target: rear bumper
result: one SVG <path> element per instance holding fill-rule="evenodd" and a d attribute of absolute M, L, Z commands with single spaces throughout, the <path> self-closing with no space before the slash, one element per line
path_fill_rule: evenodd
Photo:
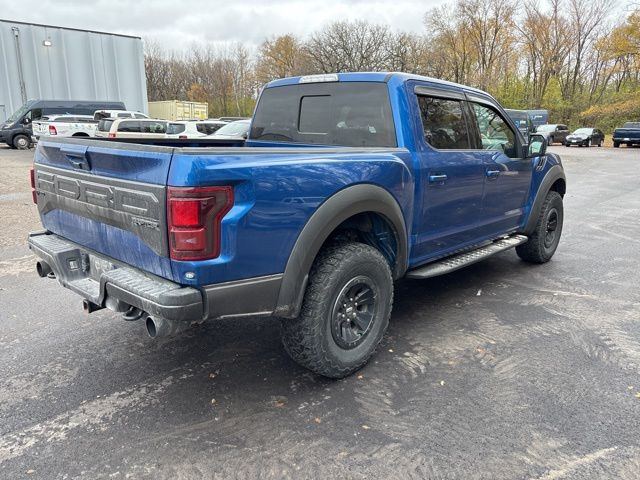
<path fill-rule="evenodd" d="M 29 234 L 28 247 L 50 267 L 61 285 L 73 291 L 96 305 L 123 312 L 127 306 L 133 306 L 151 315 L 173 321 L 197 322 L 209 319 L 234 318 L 248 316 L 271 316 L 275 311 L 283 275 L 275 274 L 204 286 L 200 288 L 186 287 L 143 271 L 91 250 L 57 235 L 46 231 Z"/>
<path fill-rule="evenodd" d="M 622 136 L 620 137 L 613 137 L 612 139 L 614 142 L 623 143 L 640 144 L 640 138 L 636 137 L 628 137 Z"/>
<path fill-rule="evenodd" d="M 155 316 L 177 321 L 199 321 L 204 319 L 205 306 L 202 293 L 199 289 L 183 286 L 120 263 L 111 258 L 97 253 L 49 232 L 38 232 L 29 235 L 28 244 L 30 249 L 39 257 L 49 265 L 61 285 L 75 292 L 85 299 L 102 307 L 130 305 Z"/>

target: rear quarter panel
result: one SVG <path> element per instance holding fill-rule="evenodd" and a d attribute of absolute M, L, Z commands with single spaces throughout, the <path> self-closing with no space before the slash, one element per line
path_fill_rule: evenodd
<path fill-rule="evenodd" d="M 182 284 L 204 285 L 283 272 L 298 235 L 317 208 L 332 195 L 346 187 L 361 183 L 378 185 L 387 190 L 396 200 L 404 213 L 407 226 L 412 217 L 414 182 L 409 167 L 412 155 L 404 149 L 334 153 L 327 149 L 317 148 L 306 151 L 302 148 L 290 148 L 271 151 L 267 148 L 247 148 L 216 155 L 195 149 L 184 149 L 174 154 L 168 179 L 168 186 L 234 185 L 234 206 L 222 222 L 222 249 L 220 257 L 208 261 L 192 262 L 172 261 L 174 278 Z M 186 272 L 195 273 L 193 280 L 185 278 Z"/>

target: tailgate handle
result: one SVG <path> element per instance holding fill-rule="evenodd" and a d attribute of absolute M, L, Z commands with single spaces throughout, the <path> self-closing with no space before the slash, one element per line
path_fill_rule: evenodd
<path fill-rule="evenodd" d="M 67 161 L 75 168 L 83 170 L 90 170 L 90 165 L 89 161 L 87 157 L 87 146 L 81 146 L 80 148 L 64 147 L 60 148 L 60 152 L 64 155 Z"/>

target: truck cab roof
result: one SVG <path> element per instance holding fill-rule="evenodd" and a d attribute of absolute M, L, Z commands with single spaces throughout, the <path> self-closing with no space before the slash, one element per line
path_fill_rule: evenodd
<path fill-rule="evenodd" d="M 461 89 L 465 91 L 472 92 L 489 96 L 486 92 L 475 88 L 448 81 L 420 75 L 400 72 L 351 72 L 347 73 L 336 73 L 289 77 L 281 79 L 274 80 L 268 83 L 264 88 L 268 88 L 305 83 L 337 82 L 372 82 L 389 83 L 394 82 L 403 83 L 412 80 L 427 82 L 456 89 Z"/>

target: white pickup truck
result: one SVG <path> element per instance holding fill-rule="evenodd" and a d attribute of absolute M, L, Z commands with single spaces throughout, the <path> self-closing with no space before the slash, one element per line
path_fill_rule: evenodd
<path fill-rule="evenodd" d="M 33 122 L 33 140 L 35 141 L 41 137 L 46 136 L 71 137 L 94 137 L 97 126 L 97 122 L 92 115 L 67 115 L 54 115 L 42 117 L 38 120 Z"/>

